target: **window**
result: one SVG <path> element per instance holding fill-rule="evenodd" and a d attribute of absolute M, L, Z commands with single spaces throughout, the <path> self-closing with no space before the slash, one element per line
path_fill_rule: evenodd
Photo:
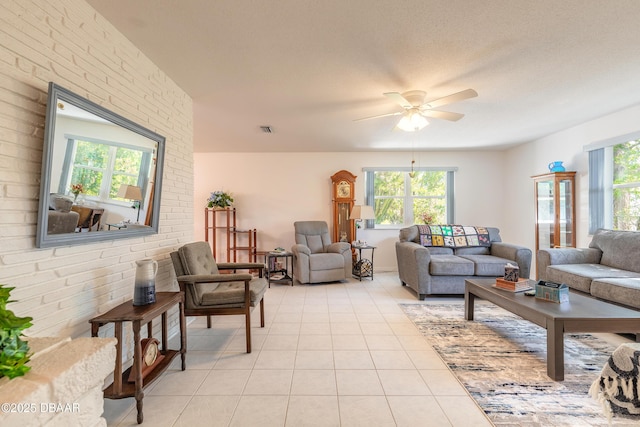
<path fill-rule="evenodd" d="M 64 169 L 60 185 L 59 192 L 63 194 L 68 193 L 71 185 L 82 184 L 85 197 L 103 202 L 108 201 L 123 201 L 116 196 L 121 184 L 126 184 L 140 186 L 143 195 L 149 179 L 152 150 L 114 142 L 96 140 L 88 138 L 67 136 L 67 148 L 65 156 Z"/>
<path fill-rule="evenodd" d="M 366 191 L 366 204 L 374 206 L 375 218 L 375 228 L 397 228 L 418 223 L 453 223 L 453 185 L 454 169 L 433 169 L 427 168 L 417 169 L 411 176 L 406 168 L 377 168 L 375 169 L 365 169 Z M 367 227 L 374 226 L 373 221 L 368 221 Z"/>
<path fill-rule="evenodd" d="M 608 228 L 618 230 L 640 230 L 640 139 L 634 139 L 623 142 L 607 145 L 589 152 L 590 218 L 590 233 L 594 233 L 597 228 Z"/>
<path fill-rule="evenodd" d="M 640 140 L 635 140 L 613 146 L 613 183 L 612 187 L 613 204 L 612 217 L 613 221 L 612 228 L 618 230 L 639 230 L 640 214 Z"/>

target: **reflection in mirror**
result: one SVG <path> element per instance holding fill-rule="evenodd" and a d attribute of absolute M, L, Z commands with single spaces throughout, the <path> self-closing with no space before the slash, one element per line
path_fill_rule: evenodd
<path fill-rule="evenodd" d="M 153 234 L 158 232 L 161 185 L 165 138 L 57 85 L 50 83 L 46 117 L 39 213 L 36 243 L 38 247 L 44 247 L 91 242 Z"/>

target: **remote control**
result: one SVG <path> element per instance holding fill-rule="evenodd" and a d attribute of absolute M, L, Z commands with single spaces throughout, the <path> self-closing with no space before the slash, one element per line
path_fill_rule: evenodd
<path fill-rule="evenodd" d="M 524 295 L 529 296 L 535 296 L 535 290 L 528 290 L 530 291 L 526 291 L 525 290 Z"/>

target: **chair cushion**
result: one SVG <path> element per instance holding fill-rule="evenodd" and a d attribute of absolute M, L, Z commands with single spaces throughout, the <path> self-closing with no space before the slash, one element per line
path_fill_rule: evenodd
<path fill-rule="evenodd" d="M 567 264 L 563 265 L 553 265 L 547 266 L 545 274 L 546 280 L 552 281 L 558 283 L 565 283 L 570 287 L 587 293 L 591 293 L 592 281 L 597 279 L 612 278 L 617 278 L 640 277 L 640 274 L 628 271 L 618 269 L 599 264 Z"/>
<path fill-rule="evenodd" d="M 307 235 L 306 238 L 306 245 L 310 250 L 312 254 L 320 253 L 324 253 L 324 248 L 321 236 L 319 235 Z"/>
<path fill-rule="evenodd" d="M 218 283 L 216 289 L 211 292 L 206 292 L 202 294 L 201 304 L 204 306 L 224 306 L 235 305 L 240 306 L 244 304 L 244 295 L 245 289 L 244 282 L 239 281 L 227 282 Z M 262 299 L 268 284 L 265 278 L 255 278 L 250 281 L 251 306 Z"/>
<path fill-rule="evenodd" d="M 198 275 L 217 274 L 219 273 L 215 259 L 213 257 L 211 248 L 207 242 L 193 242 L 185 245 L 179 248 L 178 251 L 184 271 L 186 275 Z"/>
<path fill-rule="evenodd" d="M 332 253 L 319 253 L 310 255 L 309 262 L 310 266 L 309 267 L 311 271 L 329 270 L 338 269 L 344 269 L 345 265 L 345 258 L 342 254 Z"/>
<path fill-rule="evenodd" d="M 326 252 L 326 247 L 332 243 L 328 228 L 328 224 L 324 221 L 294 221 L 295 238 L 295 242 L 309 247 L 311 253 L 322 253 Z"/>

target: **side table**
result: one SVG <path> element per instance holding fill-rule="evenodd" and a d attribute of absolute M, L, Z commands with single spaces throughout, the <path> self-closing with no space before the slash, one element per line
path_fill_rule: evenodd
<path fill-rule="evenodd" d="M 267 279 L 270 287 L 270 283 L 290 283 L 293 287 L 293 252 L 267 252 L 265 255 L 265 260 L 267 267 Z M 277 268 L 276 263 L 279 258 L 285 258 L 285 264 L 284 268 Z M 282 274 L 282 276 L 278 278 L 271 277 L 275 274 Z M 289 260 L 291 260 L 291 275 L 289 275 Z"/>
<path fill-rule="evenodd" d="M 367 245 L 368 246 L 362 246 L 352 245 L 352 247 L 358 251 L 358 255 L 354 263 L 352 272 L 353 276 L 358 278 L 361 282 L 363 277 L 369 277 L 373 280 L 373 260 L 375 247 Z M 362 259 L 362 249 L 367 250 L 371 250 L 371 259 Z"/>
<path fill-rule="evenodd" d="M 181 354 L 182 364 L 181 369 L 185 371 L 186 339 L 186 325 L 184 313 L 184 294 L 180 292 L 157 292 L 155 303 L 142 306 L 133 306 L 133 299 L 126 302 L 101 315 L 90 320 L 92 337 L 96 337 L 101 326 L 110 323 L 114 323 L 114 334 L 117 341 L 114 380 L 104 391 L 105 398 L 116 399 L 135 397 L 137 406 L 137 424 L 143 423 L 143 390 L 163 373 L 177 354 Z M 140 330 L 143 325 L 147 324 L 147 337 L 152 337 L 152 320 L 161 315 L 162 327 L 162 345 L 160 352 L 164 357 L 143 379 L 142 372 L 142 351 Z M 168 350 L 167 312 L 177 304 L 179 308 L 180 330 L 181 341 L 179 350 Z M 122 373 L 123 335 L 123 322 L 132 321 L 134 341 L 134 362 L 132 367 Z M 129 376 L 133 369 L 135 379 L 134 383 L 128 382 Z"/>

